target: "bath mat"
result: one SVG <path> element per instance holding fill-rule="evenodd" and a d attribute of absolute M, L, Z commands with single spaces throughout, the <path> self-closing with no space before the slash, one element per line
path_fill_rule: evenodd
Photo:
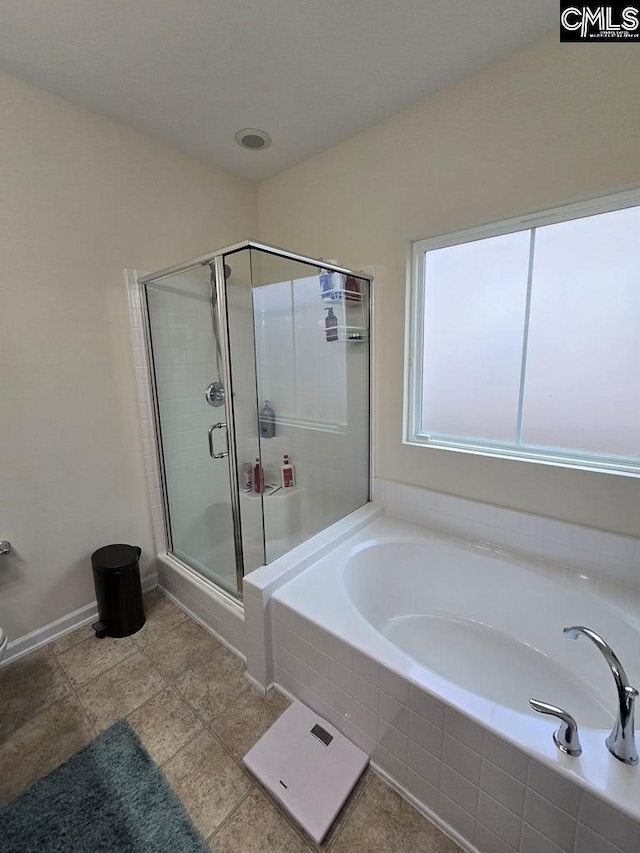
<path fill-rule="evenodd" d="M 127 722 L 120 720 L 58 768 L 31 786 L 0 812 L 0 850 L 4 853 L 103 853 L 204 853 L 210 849 L 192 823 L 180 801 Z"/>

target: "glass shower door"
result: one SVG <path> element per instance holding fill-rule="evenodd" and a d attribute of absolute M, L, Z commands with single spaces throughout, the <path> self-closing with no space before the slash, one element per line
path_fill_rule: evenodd
<path fill-rule="evenodd" d="M 163 461 L 163 474 L 169 546 L 172 553 L 201 574 L 235 596 L 239 595 L 236 566 L 236 555 L 227 441 L 227 402 L 223 384 L 223 355 L 220 342 L 214 274 L 208 265 L 195 270 L 165 277 L 145 284 L 157 411 L 157 421 Z"/>

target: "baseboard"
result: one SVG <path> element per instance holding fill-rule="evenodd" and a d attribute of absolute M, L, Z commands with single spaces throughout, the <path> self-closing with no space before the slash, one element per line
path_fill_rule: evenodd
<path fill-rule="evenodd" d="M 93 601 L 85 606 L 50 623 L 30 633 L 9 642 L 6 655 L 0 664 L 1 668 L 12 662 L 74 630 L 94 620 L 97 616 L 97 602 Z M 142 589 L 145 593 L 156 587 L 158 583 L 156 573 L 143 578 Z"/>
<path fill-rule="evenodd" d="M 245 670 L 244 676 L 255 689 L 259 691 L 262 695 L 266 695 L 271 689 L 274 685 L 272 682 L 266 688 L 258 681 Z"/>

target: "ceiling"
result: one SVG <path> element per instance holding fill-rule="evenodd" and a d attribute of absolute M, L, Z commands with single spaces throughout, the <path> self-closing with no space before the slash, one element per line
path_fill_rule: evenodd
<path fill-rule="evenodd" d="M 472 72 L 558 27 L 558 0 L 273 0 L 2 0 L 0 7 L 0 67 L 64 98 L 169 142 L 224 169 L 254 180 L 264 179 L 363 130 L 422 97 Z M 265 151 L 245 151 L 234 142 L 234 133 L 244 127 L 260 127 L 270 134 L 274 143 Z"/>

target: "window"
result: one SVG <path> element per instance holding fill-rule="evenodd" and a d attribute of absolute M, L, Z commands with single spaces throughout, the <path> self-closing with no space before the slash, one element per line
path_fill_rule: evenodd
<path fill-rule="evenodd" d="M 405 440 L 415 444 L 640 475 L 640 192 L 631 192 L 567 206 L 543 213 L 414 243 L 409 315 Z"/>

